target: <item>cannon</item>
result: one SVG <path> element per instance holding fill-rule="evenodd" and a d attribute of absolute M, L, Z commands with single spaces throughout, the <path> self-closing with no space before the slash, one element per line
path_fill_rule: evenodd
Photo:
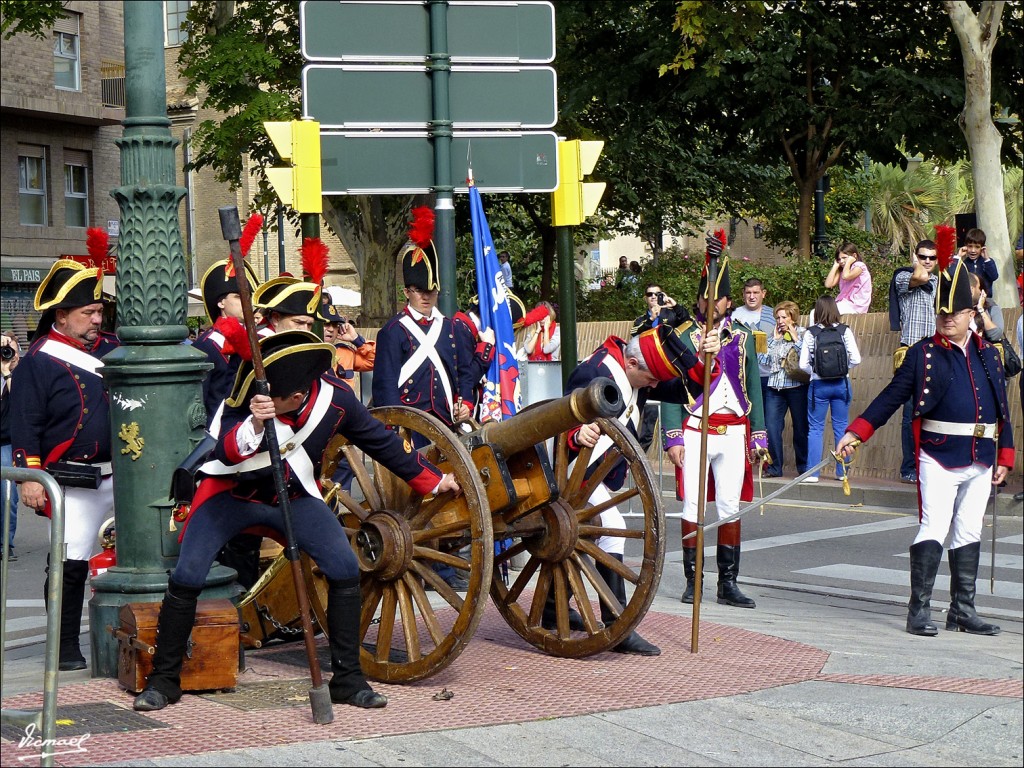
<path fill-rule="evenodd" d="M 463 492 L 422 498 L 380 465 L 369 463 L 339 434 L 326 449 L 322 472 L 325 499 L 332 504 L 348 535 L 362 572 L 361 663 L 368 677 L 386 682 L 409 682 L 429 677 L 453 662 L 469 642 L 484 612 L 487 594 L 511 628 L 527 642 L 553 656 L 580 658 L 613 648 L 640 624 L 655 595 L 663 566 L 665 521 L 659 488 L 639 444 L 617 418 L 623 410 L 621 394 L 610 379 L 598 379 L 562 398 L 538 403 L 501 422 L 490 422 L 459 435 L 428 414 L 402 406 L 373 408 L 370 412 L 445 472 L 453 472 Z M 643 525 L 626 530 L 601 527 L 600 512 L 636 498 L 643 511 Z M 598 422 L 605 436 L 596 454 L 584 448 L 571 463 L 567 434 L 579 424 Z M 601 536 L 636 540 L 640 550 L 639 564 L 621 563 L 595 545 Z M 594 490 L 622 458 L 628 463 L 627 481 L 608 500 L 592 501 Z M 622 608 L 594 564 L 612 569 L 632 587 Z M 456 593 L 431 567 L 439 562 L 451 565 L 470 582 L 465 594 Z M 343 455 L 356 475 L 349 494 L 329 480 Z M 314 599 L 312 607 L 321 628 L 327 625 L 321 602 Z M 570 629 L 570 607 L 582 617 L 583 629 Z M 602 603 L 616 618 L 605 625 L 600 619 Z M 526 561 L 518 572 L 507 568 L 514 558 Z"/>

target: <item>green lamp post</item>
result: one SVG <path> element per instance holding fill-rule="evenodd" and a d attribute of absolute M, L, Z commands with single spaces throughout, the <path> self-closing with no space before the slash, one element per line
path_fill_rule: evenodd
<path fill-rule="evenodd" d="M 206 420 L 200 381 L 210 365 L 203 354 L 180 342 L 186 337 L 187 297 L 186 269 L 177 209 L 186 190 L 175 183 L 175 146 L 166 109 L 163 33 L 163 4 L 157 0 L 124 3 L 126 116 L 123 137 L 116 142 L 121 152 L 121 185 L 110 192 L 121 208 L 116 287 L 121 347 L 104 357 L 103 375 L 110 392 L 114 480 L 117 565 L 93 580 L 94 593 L 89 608 L 93 677 L 117 677 L 118 645 L 106 628 L 118 626 L 119 608 L 128 603 L 160 601 L 179 551 L 178 531 L 171 521 L 170 483 L 173 470 L 201 439 Z M 232 597 L 238 593 L 233 570 L 216 565 L 209 575 L 203 597 Z"/>

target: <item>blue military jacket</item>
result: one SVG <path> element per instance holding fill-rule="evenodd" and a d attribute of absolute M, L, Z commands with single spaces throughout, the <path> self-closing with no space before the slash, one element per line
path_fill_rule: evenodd
<path fill-rule="evenodd" d="M 242 358 L 236 354 L 230 354 L 225 351 L 225 336 L 214 328 L 209 328 L 193 344 L 194 348 L 204 353 L 213 366 L 207 373 L 202 382 L 203 399 L 208 427 L 221 403 L 229 396 Z"/>
<path fill-rule="evenodd" d="M 909 348 L 903 363 L 892 379 L 862 414 L 849 425 L 848 430 L 864 442 L 912 397 L 915 440 L 919 448 L 946 468 L 966 467 L 972 464 L 1013 466 L 1013 439 L 1002 363 L 998 350 L 978 334 L 972 333 L 968 339 L 967 354 L 939 334 L 919 342 Z M 998 440 L 970 435 L 950 435 L 923 429 L 924 419 L 948 422 L 974 424 L 997 423 Z"/>
<path fill-rule="evenodd" d="M 473 349 L 461 349 L 451 320 L 439 314 L 432 322 L 441 324 L 440 332 L 433 346 L 432 355 L 422 355 L 421 363 L 402 377 L 403 366 L 424 346 L 402 318 L 413 318 L 407 308 L 386 323 L 378 333 L 372 392 L 374 406 L 405 405 L 430 413 L 449 425 L 453 423 L 453 408 L 460 398 L 472 402 L 472 388 L 466 389 L 468 378 L 460 366 L 468 365 L 473 355 Z M 419 333 L 426 335 L 430 332 L 429 326 L 419 325 Z M 446 378 L 451 396 L 450 402 L 441 375 Z"/>
<path fill-rule="evenodd" d="M 11 395 L 11 435 L 15 466 L 26 468 L 44 468 L 56 461 L 75 461 L 87 463 L 102 463 L 111 461 L 111 433 L 109 396 L 104 384 L 100 359 L 120 345 L 116 336 L 101 332 L 92 346 L 87 348 L 52 329 L 49 334 L 33 343 L 13 373 Z"/>

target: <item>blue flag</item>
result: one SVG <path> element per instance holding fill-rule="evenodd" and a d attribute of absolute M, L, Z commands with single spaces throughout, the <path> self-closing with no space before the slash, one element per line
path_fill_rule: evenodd
<path fill-rule="evenodd" d="M 499 421 L 517 413 L 521 406 L 521 396 L 518 365 L 514 352 L 514 334 L 506 288 L 485 215 L 479 190 L 471 183 L 469 192 L 476 279 L 481 329 L 493 329 L 495 336 L 495 354 L 485 379 L 479 421 Z"/>

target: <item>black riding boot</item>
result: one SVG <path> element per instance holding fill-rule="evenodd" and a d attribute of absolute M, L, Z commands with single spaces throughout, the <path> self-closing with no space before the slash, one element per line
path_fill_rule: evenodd
<path fill-rule="evenodd" d="M 136 698 L 133 706 L 136 711 L 155 711 L 179 700 L 182 694 L 181 684 L 181 671 L 188 643 L 195 621 L 198 598 L 203 588 L 188 587 L 169 580 L 160 611 L 157 625 L 156 648 L 151 672 L 147 679 L 145 688 Z"/>
<path fill-rule="evenodd" d="M 66 560 L 64 564 L 62 586 L 58 670 L 63 671 L 71 671 L 85 669 L 87 664 L 80 647 L 81 622 L 86 582 L 88 578 L 88 560 Z M 48 602 L 48 577 L 44 582 L 44 603 Z M 47 562 L 47 573 L 49 573 L 49 556 Z"/>
<path fill-rule="evenodd" d="M 328 582 L 327 619 L 332 673 L 329 686 L 332 703 L 344 703 L 363 708 L 379 708 L 387 705 L 387 697 L 372 690 L 366 679 L 360 666 L 360 629 L 361 595 L 358 577 L 349 580 Z"/>
<path fill-rule="evenodd" d="M 718 572 L 718 603 L 739 607 L 753 609 L 756 605 L 755 601 L 744 595 L 739 589 L 736 581 L 738 576 L 741 550 L 740 543 L 741 539 L 740 520 L 719 527 L 718 532 L 717 558 Z"/>
<path fill-rule="evenodd" d="M 951 575 L 951 601 L 946 623 L 946 630 L 967 632 L 973 634 L 993 636 L 999 634 L 1002 629 L 998 626 L 984 622 L 977 614 L 975 608 L 976 581 L 979 567 L 980 551 L 980 541 L 948 551 L 948 556 Z"/>
<path fill-rule="evenodd" d="M 908 606 L 906 629 L 907 633 L 924 636 L 935 636 L 939 630 L 930 619 L 930 600 L 936 576 L 942 557 L 942 544 L 931 539 L 914 544 L 909 548 L 911 571 L 911 596 Z"/>
<path fill-rule="evenodd" d="M 656 656 L 661 654 L 660 649 L 647 641 L 634 631 L 611 650 L 615 652 L 645 656 Z M 622 608 L 626 607 L 625 581 L 616 571 L 598 562 L 595 567 L 605 581 Z M 609 607 L 602 601 L 601 606 L 601 617 L 606 627 L 615 621 L 616 617 Z M 623 555 L 608 553 L 612 557 L 622 563 Z"/>
<path fill-rule="evenodd" d="M 682 603 L 692 604 L 694 599 L 697 551 L 695 538 L 682 541 L 682 558 L 686 587 L 680 599 Z M 684 537 L 688 534 L 697 530 L 697 524 L 684 520 L 682 520 L 682 533 Z"/>

